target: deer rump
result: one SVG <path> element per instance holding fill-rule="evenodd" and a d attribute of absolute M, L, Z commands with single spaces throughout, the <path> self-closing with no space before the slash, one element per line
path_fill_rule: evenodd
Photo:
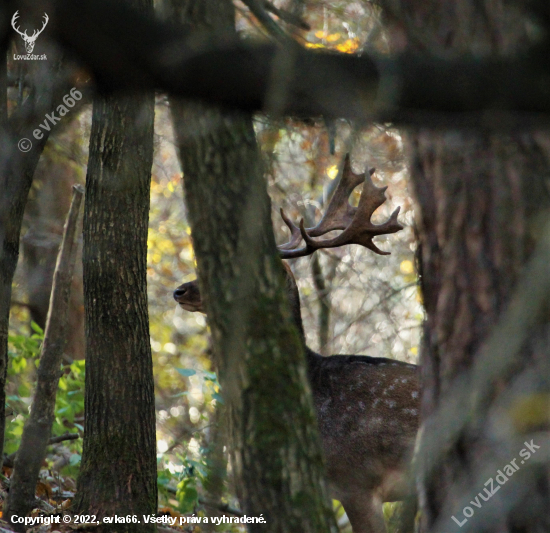
<path fill-rule="evenodd" d="M 303 342 L 307 359 L 308 376 L 312 391 L 327 468 L 327 477 L 333 497 L 341 502 L 350 520 L 354 533 L 383 533 L 385 529 L 381 502 L 402 500 L 409 494 L 408 470 L 418 426 L 419 398 L 418 366 L 395 360 L 358 355 L 335 355 L 325 358 L 306 347 L 301 315 L 298 288 L 290 267 L 283 262 L 287 293 L 294 320 Z M 398 207 L 386 223 L 375 225 L 370 222 L 371 215 L 385 200 L 384 189 L 375 188 L 370 178 L 373 172 L 357 175 L 352 172 L 349 156 L 346 156 L 341 180 L 320 222 L 313 228 L 304 228 L 303 219 L 298 228 L 280 211 L 291 232 L 291 241 L 277 248 L 282 259 L 309 255 L 321 248 L 330 248 L 348 244 L 360 244 L 381 255 L 387 255 L 372 242 L 374 236 L 397 232 L 403 227 L 397 222 Z M 178 287 L 174 292 L 175 299 L 184 310 L 205 312 L 196 279 Z M 348 198 L 355 187 L 363 182 L 364 186 L 357 208 L 348 204 Z M 319 241 L 314 238 L 334 230 L 344 230 L 337 237 Z M 306 245 L 300 248 L 303 239 Z"/>

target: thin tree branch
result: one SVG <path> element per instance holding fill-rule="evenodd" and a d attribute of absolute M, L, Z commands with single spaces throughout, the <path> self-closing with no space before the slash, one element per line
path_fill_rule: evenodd
<path fill-rule="evenodd" d="M 65 433 L 65 434 L 55 437 L 51 437 L 48 442 L 48 445 L 58 444 L 59 443 L 71 440 L 75 440 L 80 438 L 80 435 L 77 433 Z"/>
<path fill-rule="evenodd" d="M 284 10 L 279 9 L 270 2 L 268 0 L 264 0 L 263 5 L 266 11 L 270 12 L 277 16 L 278 18 L 287 23 L 297 27 L 303 30 L 309 31 L 311 29 L 310 25 L 301 18 L 294 14 Z"/>
<path fill-rule="evenodd" d="M 284 42 L 288 41 L 290 37 L 269 15 L 267 12 L 265 3 L 260 0 L 241 0 L 248 7 L 250 11 L 258 20 L 262 24 L 269 34 L 279 41 Z"/>

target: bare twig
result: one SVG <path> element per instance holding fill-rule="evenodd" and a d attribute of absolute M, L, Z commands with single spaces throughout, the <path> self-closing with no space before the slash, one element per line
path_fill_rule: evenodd
<path fill-rule="evenodd" d="M 273 13 L 275 15 L 280 19 L 288 24 L 290 24 L 304 30 L 310 30 L 311 28 L 309 24 L 302 19 L 296 15 L 287 11 L 279 9 L 270 2 L 266 0 L 264 0 L 263 4 L 266 11 Z"/>
<path fill-rule="evenodd" d="M 280 41 L 284 42 L 289 40 L 289 35 L 271 18 L 267 12 L 265 3 L 260 0 L 242 0 L 244 4 L 248 7 L 250 11 L 258 20 L 271 36 Z"/>
<path fill-rule="evenodd" d="M 65 434 L 55 437 L 50 438 L 48 442 L 49 445 L 57 444 L 65 441 L 78 439 L 81 436 L 77 433 L 65 433 Z"/>

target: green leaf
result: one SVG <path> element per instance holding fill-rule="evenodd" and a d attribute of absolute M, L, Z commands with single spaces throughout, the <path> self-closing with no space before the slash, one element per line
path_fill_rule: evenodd
<path fill-rule="evenodd" d="M 184 513 L 192 512 L 197 502 L 198 498 L 198 492 L 195 485 L 195 481 L 192 479 L 184 479 L 178 484 L 177 491 L 177 497 L 180 503 L 179 510 Z"/>
<path fill-rule="evenodd" d="M 217 382 L 217 376 L 215 372 L 204 371 L 205 379 L 206 380 Z"/>
<path fill-rule="evenodd" d="M 81 455 L 76 453 L 71 455 L 69 462 L 70 465 L 73 466 L 80 464 L 81 460 Z"/>
<path fill-rule="evenodd" d="M 33 330 L 34 331 L 41 336 L 43 336 L 44 332 L 42 328 L 36 323 L 33 321 L 31 321 L 31 327 Z"/>
<path fill-rule="evenodd" d="M 218 393 L 213 393 L 212 396 L 212 398 L 216 400 L 218 402 L 223 405 L 224 403 L 223 397 Z"/>
<path fill-rule="evenodd" d="M 188 368 L 176 368 L 176 369 L 181 375 L 185 377 L 189 377 L 194 375 L 197 373 L 196 370 Z"/>

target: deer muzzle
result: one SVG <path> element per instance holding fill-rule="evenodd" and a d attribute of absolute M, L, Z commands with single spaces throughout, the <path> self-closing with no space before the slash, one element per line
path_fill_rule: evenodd
<path fill-rule="evenodd" d="M 173 292 L 173 297 L 180 306 L 187 311 L 194 312 L 204 312 L 202 305 L 202 301 L 198 284 L 196 279 L 181 285 Z"/>

